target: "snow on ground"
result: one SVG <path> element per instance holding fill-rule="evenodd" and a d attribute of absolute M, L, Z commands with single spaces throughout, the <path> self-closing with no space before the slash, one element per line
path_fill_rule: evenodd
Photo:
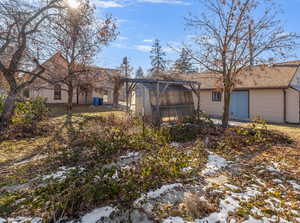
<path fill-rule="evenodd" d="M 266 169 L 272 172 L 276 172 L 280 173 L 281 171 L 279 168 L 279 164 L 277 163 L 273 163 L 270 165 L 266 166 Z"/>
<path fill-rule="evenodd" d="M 21 165 L 31 162 L 43 159 L 49 157 L 46 155 L 38 155 L 34 156 L 31 158 L 20 161 L 18 161 L 14 164 L 17 165 Z"/>
<path fill-rule="evenodd" d="M 62 180 L 66 179 L 66 176 L 73 171 L 76 170 L 76 167 L 67 168 L 67 167 L 62 166 L 61 168 L 60 166 L 60 170 L 54 173 L 46 175 L 43 176 L 42 179 L 44 181 L 51 179 L 55 179 Z M 84 168 L 79 168 L 79 170 L 80 172 L 84 170 Z"/>
<path fill-rule="evenodd" d="M 162 222 L 164 223 L 189 223 L 191 222 L 185 221 L 180 217 L 169 217 Z"/>
<path fill-rule="evenodd" d="M 28 190 L 30 187 L 30 183 L 22 183 L 24 184 L 20 184 L 7 186 L 2 187 L 1 190 L 6 191 L 10 193 L 16 192 L 17 191 L 21 191 Z"/>
<path fill-rule="evenodd" d="M 121 156 L 120 155 L 120 159 L 127 159 L 137 157 L 140 155 L 139 152 L 129 152 L 127 155 Z"/>
<path fill-rule="evenodd" d="M 141 154 L 138 152 L 130 152 L 125 155 L 121 156 L 120 156 L 118 161 L 117 162 L 113 162 L 103 166 L 103 169 L 110 169 L 114 167 L 122 167 L 128 168 L 128 165 L 133 164 L 131 163 L 136 162 L 141 158 Z"/>
<path fill-rule="evenodd" d="M 82 217 L 80 222 L 83 223 L 95 223 L 105 217 L 109 217 L 116 209 L 110 206 L 108 206 L 104 207 L 95 209 L 91 212 L 87 214 Z"/>
<path fill-rule="evenodd" d="M 293 187 L 294 189 L 299 190 L 300 190 L 300 185 L 298 184 L 294 181 L 288 181 Z"/>
<path fill-rule="evenodd" d="M 21 217 L 19 216 L 15 218 L 8 218 L 7 220 L 0 218 L 0 223 L 42 223 L 42 219 L 37 217 L 33 218 L 27 217 Z"/>
<path fill-rule="evenodd" d="M 202 170 L 202 174 L 205 175 L 207 175 L 212 174 L 225 167 L 228 165 L 228 161 L 221 157 L 221 156 L 214 154 L 209 154 L 208 157 L 208 161 L 204 170 Z"/>
<path fill-rule="evenodd" d="M 171 143 L 170 144 L 171 147 L 179 148 L 181 146 L 180 143 L 176 142 L 173 142 Z"/>
<path fill-rule="evenodd" d="M 159 197 L 163 194 L 167 192 L 176 188 L 182 188 L 183 186 L 183 185 L 179 183 L 175 183 L 177 184 L 164 185 L 160 188 L 154 191 L 151 191 L 146 194 L 147 195 L 142 195 L 140 198 L 135 201 L 135 204 L 139 204 L 140 203 L 144 200 L 149 199 L 154 199 Z"/>
<path fill-rule="evenodd" d="M 239 201 L 235 200 L 232 196 L 227 196 L 225 199 L 220 202 L 220 206 L 221 210 L 219 212 L 215 212 L 211 214 L 207 217 L 202 219 L 197 220 L 197 222 L 201 223 L 212 222 L 226 222 L 226 220 L 228 216 L 229 213 L 233 211 L 237 208 L 239 207 Z"/>

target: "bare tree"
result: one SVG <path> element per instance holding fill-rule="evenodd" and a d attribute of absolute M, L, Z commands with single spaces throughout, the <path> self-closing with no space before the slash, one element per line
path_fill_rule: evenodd
<path fill-rule="evenodd" d="M 7 95 L 4 106 L 4 110 L 0 117 L 0 133 L 8 126 L 14 111 L 16 99 L 21 92 L 43 74 L 44 68 L 39 64 L 40 53 L 44 52 L 47 38 L 44 38 L 45 28 L 44 24 L 50 22 L 50 19 L 55 12 L 55 9 L 62 8 L 59 4 L 59 0 L 42 1 L 36 0 L 32 4 L 28 1 L 16 0 L 0 0 L 0 67 L 0 72 L 3 76 L 9 87 L 8 95 Z M 29 75 L 28 78 L 19 81 L 18 78 L 20 74 L 25 74 Z M 33 68 L 37 68 L 34 73 L 32 72 Z"/>
<path fill-rule="evenodd" d="M 91 5 L 89 0 L 78 0 L 76 7 L 69 7 L 65 10 L 62 10 L 55 20 L 51 28 L 52 32 L 51 36 L 54 38 L 54 46 L 56 50 L 60 52 L 65 59 L 67 64 L 67 72 L 60 75 L 60 78 L 56 78 L 56 80 L 67 87 L 68 95 L 68 102 L 67 106 L 69 115 L 72 113 L 73 93 L 75 89 L 85 83 L 92 83 L 92 79 L 95 74 L 94 70 L 90 69 L 90 65 L 93 61 L 93 59 L 99 50 L 117 37 L 116 26 L 112 17 L 108 16 L 101 21 L 97 21 L 95 14 L 95 8 Z"/>
<path fill-rule="evenodd" d="M 224 94 L 224 107 L 222 125 L 228 127 L 230 101 L 231 93 L 237 83 L 241 81 L 239 77 L 242 70 L 251 69 L 251 65 L 263 63 L 269 63 L 276 60 L 285 59 L 290 56 L 297 43 L 297 35 L 294 33 L 286 33 L 277 17 L 277 8 L 273 1 L 267 0 L 201 0 L 204 13 L 199 16 L 189 16 L 187 19 L 187 28 L 195 30 L 197 34 L 194 40 L 199 47 L 197 51 L 186 45 L 186 49 L 190 56 L 195 60 L 207 71 L 220 74 L 220 80 Z"/>

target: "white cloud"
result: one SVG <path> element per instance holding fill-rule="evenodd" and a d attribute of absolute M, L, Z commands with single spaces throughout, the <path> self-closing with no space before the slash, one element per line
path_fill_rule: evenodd
<path fill-rule="evenodd" d="M 153 3 L 168 4 L 186 5 L 191 5 L 191 3 L 184 0 L 138 0 L 138 2 L 144 2 Z"/>
<path fill-rule="evenodd" d="M 135 44 L 134 49 L 144 52 L 148 52 L 152 50 L 151 49 L 152 47 L 148 45 L 136 45 Z"/>
<path fill-rule="evenodd" d="M 92 0 L 92 2 L 96 7 L 103 8 L 110 8 L 123 7 L 125 6 L 115 1 L 111 0 L 106 1 L 102 0 Z"/>
<path fill-rule="evenodd" d="M 152 43 L 153 41 L 153 39 L 144 39 L 143 42 Z"/>
<path fill-rule="evenodd" d="M 128 37 L 120 36 L 117 38 L 120 40 L 128 40 Z"/>
<path fill-rule="evenodd" d="M 124 44 L 118 43 L 113 43 L 112 42 L 111 47 L 116 48 L 124 49 L 128 49 L 128 46 Z"/>

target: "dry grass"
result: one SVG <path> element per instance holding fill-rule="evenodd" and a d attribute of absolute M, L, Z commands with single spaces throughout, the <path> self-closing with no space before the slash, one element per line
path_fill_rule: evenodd
<path fill-rule="evenodd" d="M 286 125 L 288 124 L 282 125 L 276 125 L 272 124 L 274 125 L 268 125 L 268 129 L 281 132 L 281 133 L 285 134 L 295 140 L 299 142 L 300 142 L 300 126 L 298 125 Z"/>

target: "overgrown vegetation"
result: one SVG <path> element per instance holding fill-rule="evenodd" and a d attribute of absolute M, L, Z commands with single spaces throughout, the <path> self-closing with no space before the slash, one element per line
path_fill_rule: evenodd
<path fill-rule="evenodd" d="M 21 101 L 16 102 L 16 106 L 14 114 L 12 118 L 12 123 L 10 127 L 1 135 L 0 139 L 4 140 L 5 139 L 27 138 L 39 136 L 46 135 L 52 130 L 48 124 L 41 122 L 49 119 L 49 110 L 46 104 L 46 101 L 42 98 L 38 97 L 34 99 L 28 99 Z M 1 114 L 4 102 L 4 95 L 0 99 L 0 112 Z"/>
<path fill-rule="evenodd" d="M 253 152 L 264 151 L 276 144 L 286 144 L 290 142 L 289 138 L 278 133 L 269 132 L 265 123 L 257 121 L 246 127 L 232 127 L 227 129 L 214 125 L 208 117 L 202 115 L 187 119 L 182 122 L 170 125 L 166 125 L 160 130 L 144 125 L 139 119 L 131 117 L 109 116 L 85 116 L 81 115 L 74 118 L 72 134 L 61 125 L 57 125 L 52 139 L 39 148 L 46 156 L 33 162 L 16 163 L 13 170 L 7 169 L 7 174 L 0 174 L 1 187 L 0 192 L 0 210 L 1 216 L 15 216 L 19 215 L 36 216 L 41 216 L 48 221 L 55 221 L 61 218 L 76 218 L 92 208 L 110 204 L 117 206 L 121 209 L 133 208 L 134 201 L 141 197 L 143 193 L 159 188 L 163 185 L 175 183 L 192 184 L 201 178 L 201 171 L 206 163 L 208 152 L 212 151 L 233 160 Z M 201 200 L 195 199 L 196 195 L 186 202 L 184 210 L 177 205 L 166 210 L 156 210 L 165 214 L 159 216 L 180 214 L 191 220 L 194 218 L 206 216 L 210 213 L 217 210 L 219 198 L 215 197 L 212 204 L 203 209 L 204 204 Z M 19 112 L 21 123 L 27 123 L 27 112 L 33 114 L 44 107 L 38 103 L 29 102 L 28 108 L 21 107 L 23 112 Z M 21 190 L 12 190 L 16 184 L 27 189 Z M 208 193 L 206 199 L 212 199 L 215 195 Z M 42 120 L 45 118 L 33 118 L 33 120 Z M 244 209 L 239 211 L 241 215 Z"/>

